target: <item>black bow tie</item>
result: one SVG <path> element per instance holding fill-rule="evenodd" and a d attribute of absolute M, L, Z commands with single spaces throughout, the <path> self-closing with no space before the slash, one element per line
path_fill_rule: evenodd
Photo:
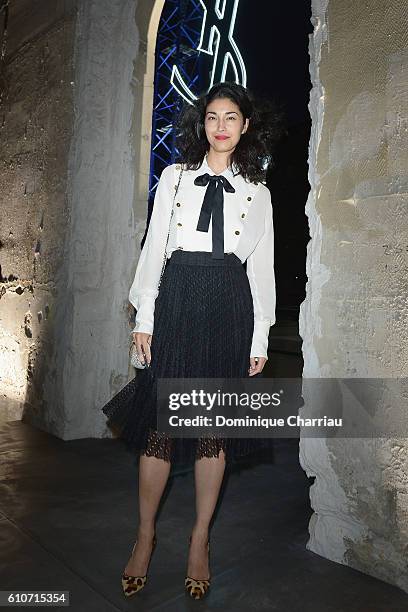
<path fill-rule="evenodd" d="M 204 186 L 208 185 L 204 197 L 196 230 L 199 231 L 208 232 L 210 219 L 212 216 L 212 258 L 219 259 L 224 259 L 224 190 L 230 193 L 235 193 L 235 190 L 226 178 L 221 175 L 210 175 L 206 173 L 194 179 L 194 184 L 200 186 Z"/>

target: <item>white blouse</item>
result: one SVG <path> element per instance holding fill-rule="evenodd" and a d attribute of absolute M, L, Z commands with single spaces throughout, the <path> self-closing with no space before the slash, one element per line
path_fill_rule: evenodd
<path fill-rule="evenodd" d="M 215 174 L 204 159 L 199 170 L 183 170 L 180 186 L 173 205 L 174 194 L 181 170 L 180 164 L 172 164 L 163 170 L 158 184 L 146 239 L 137 264 L 134 280 L 130 289 L 129 300 L 136 309 L 136 324 L 131 333 L 138 332 L 153 334 L 155 300 L 157 296 L 172 208 L 174 212 L 171 222 L 169 239 L 166 253 L 167 259 L 175 249 L 212 252 L 212 228 L 210 223 L 208 232 L 197 231 L 196 228 L 206 187 L 194 185 L 194 179 L 204 173 Z M 276 300 L 274 266 L 274 235 L 271 196 L 268 188 L 261 183 L 249 183 L 240 174 L 234 176 L 231 167 L 221 172 L 234 187 L 235 193 L 224 192 L 224 252 L 235 254 L 243 263 L 247 260 L 246 270 L 253 299 L 254 311 L 254 329 L 250 357 L 267 357 L 269 327 L 275 323 Z"/>

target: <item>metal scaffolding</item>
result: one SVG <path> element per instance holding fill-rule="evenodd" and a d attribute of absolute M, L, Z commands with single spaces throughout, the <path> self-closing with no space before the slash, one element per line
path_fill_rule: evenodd
<path fill-rule="evenodd" d="M 200 66 L 202 59 L 198 50 L 203 16 L 203 6 L 199 0 L 166 0 L 159 24 L 156 47 L 154 94 L 152 125 L 152 141 L 150 167 L 149 198 L 149 213 L 150 213 L 155 190 L 157 186 L 159 178 L 164 167 L 174 162 L 178 152 L 175 146 L 175 133 L 173 129 L 174 121 L 182 107 L 183 99 L 174 88 L 171 82 L 173 66 L 176 65 L 186 84 L 194 92 L 200 93 Z"/>

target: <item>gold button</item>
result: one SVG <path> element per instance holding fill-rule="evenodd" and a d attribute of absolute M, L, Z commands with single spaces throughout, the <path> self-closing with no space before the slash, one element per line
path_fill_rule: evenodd
<path fill-rule="evenodd" d="M 180 228 L 182 225 L 182 223 L 177 223 L 177 224 Z"/>
<path fill-rule="evenodd" d="M 249 196 L 248 198 L 247 196 L 247 201 L 249 201 L 249 203 L 252 199 L 253 198 Z"/>
<path fill-rule="evenodd" d="M 175 166 L 176 170 L 180 170 L 180 165 L 178 164 Z"/>
<path fill-rule="evenodd" d="M 177 185 L 174 185 L 174 189 L 177 190 Z"/>
<path fill-rule="evenodd" d="M 178 201 L 176 204 L 177 207 L 180 207 L 181 205 Z"/>
<path fill-rule="evenodd" d="M 241 218 L 244 218 L 245 217 L 245 213 L 242 213 L 241 216 Z"/>
<path fill-rule="evenodd" d="M 240 233 L 240 231 L 236 230 L 235 233 L 237 235 L 241 234 Z"/>

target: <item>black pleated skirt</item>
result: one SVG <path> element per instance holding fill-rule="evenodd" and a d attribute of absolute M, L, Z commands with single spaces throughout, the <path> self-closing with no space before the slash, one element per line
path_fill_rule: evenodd
<path fill-rule="evenodd" d="M 199 438 L 172 438 L 157 429 L 157 379 L 161 377 L 240 378 L 248 377 L 249 362 L 254 324 L 253 302 L 247 274 L 239 258 L 234 254 L 226 254 L 223 260 L 213 259 L 210 252 L 175 250 L 167 262 L 155 304 L 154 329 L 151 344 L 151 364 L 149 368 L 139 370 L 134 378 L 101 409 L 108 418 L 107 424 L 116 431 L 132 453 L 158 457 L 174 464 L 188 464 L 202 457 L 217 457 L 222 449 L 229 464 L 254 453 L 272 448 L 272 440 L 259 438 L 221 438 L 216 436 Z"/>

